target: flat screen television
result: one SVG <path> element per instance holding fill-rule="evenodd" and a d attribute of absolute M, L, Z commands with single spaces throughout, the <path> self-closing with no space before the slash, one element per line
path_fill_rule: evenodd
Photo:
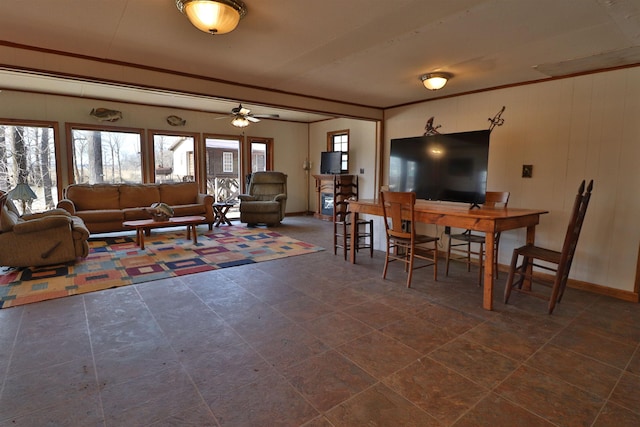
<path fill-rule="evenodd" d="M 342 170 L 341 168 L 342 158 L 342 152 L 338 151 L 334 151 L 330 152 L 321 152 L 320 173 L 323 174 L 340 174 Z"/>
<path fill-rule="evenodd" d="M 490 130 L 465 132 L 395 139 L 391 139 L 390 154 L 389 185 L 390 191 L 414 191 L 418 199 L 461 202 L 477 205 L 484 203 L 486 191 Z"/>

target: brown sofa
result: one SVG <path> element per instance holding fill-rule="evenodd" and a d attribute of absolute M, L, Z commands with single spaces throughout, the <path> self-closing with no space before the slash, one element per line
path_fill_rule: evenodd
<path fill-rule="evenodd" d="M 61 209 L 56 209 L 46 212 L 34 214 L 27 214 L 20 217 L 18 211 L 10 200 L 4 200 L 6 194 L 0 194 L 0 265 L 14 267 L 32 267 L 59 264 L 74 261 L 78 258 L 87 257 L 89 249 L 87 241 L 89 233 L 82 220 Z"/>
<path fill-rule="evenodd" d="M 162 202 L 167 204 L 173 208 L 175 216 L 189 216 L 196 215 L 205 217 L 204 223 L 209 224 L 210 230 L 215 219 L 213 208 L 214 196 L 200 193 L 196 182 L 186 182 L 182 183 L 138 184 L 71 184 L 65 190 L 64 197 L 57 206 L 82 219 L 91 233 L 100 233 L 126 230 L 122 223 L 126 221 L 152 218 L 144 209 L 149 208 L 153 203 Z"/>

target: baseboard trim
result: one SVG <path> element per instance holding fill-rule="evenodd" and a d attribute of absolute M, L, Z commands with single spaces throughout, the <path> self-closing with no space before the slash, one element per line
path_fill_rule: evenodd
<path fill-rule="evenodd" d="M 636 303 L 640 302 L 640 295 L 636 292 L 622 290 L 582 281 L 569 278 L 567 284 L 569 288 L 577 289 L 596 294 L 609 296 L 618 299 Z M 554 276 L 542 273 L 534 273 L 534 277 L 539 277 L 548 280 L 552 280 Z M 509 267 L 505 265 L 499 264 L 499 271 L 508 275 Z"/>
<path fill-rule="evenodd" d="M 585 291 L 608 296 L 627 301 L 636 303 L 640 302 L 640 297 L 638 293 L 619 289 L 610 288 L 605 286 L 569 279 L 567 285 L 571 288 L 579 289 Z"/>

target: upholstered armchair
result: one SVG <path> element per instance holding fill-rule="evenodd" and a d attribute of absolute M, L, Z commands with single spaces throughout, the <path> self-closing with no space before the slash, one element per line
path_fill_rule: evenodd
<path fill-rule="evenodd" d="M 270 225 L 278 225 L 285 216 L 285 212 L 287 196 L 287 177 L 284 173 L 268 171 L 266 172 L 256 172 L 252 174 L 248 189 L 248 194 L 242 194 L 237 197 L 240 199 L 240 221 L 252 225 L 259 223 Z"/>
<path fill-rule="evenodd" d="M 82 220 L 61 209 L 56 209 L 41 213 L 20 216 L 11 200 L 6 200 L 6 194 L 0 194 L 0 266 L 23 267 L 50 265 L 69 262 L 88 255 L 88 242 L 89 232 Z"/>

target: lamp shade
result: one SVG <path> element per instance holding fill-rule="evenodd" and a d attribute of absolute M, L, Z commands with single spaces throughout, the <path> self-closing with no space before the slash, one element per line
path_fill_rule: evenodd
<path fill-rule="evenodd" d="M 14 189 L 10 190 L 8 194 L 8 198 L 15 200 L 19 200 L 24 202 L 28 202 L 33 200 L 37 198 L 37 196 L 27 183 L 18 183 Z"/>
<path fill-rule="evenodd" d="M 235 0 L 176 0 L 176 5 L 179 10 L 184 13 L 193 25 L 200 30 L 212 34 L 224 34 L 233 31 L 237 26 L 240 20 L 246 13 L 246 6 L 241 1 Z"/>
<path fill-rule="evenodd" d="M 231 124 L 236 127 L 241 128 L 247 127 L 249 124 L 249 120 L 244 117 L 240 116 L 236 116 L 232 121 Z"/>
<path fill-rule="evenodd" d="M 420 76 L 420 79 L 425 87 L 430 90 L 437 90 L 443 88 L 452 76 L 451 74 L 447 73 L 443 73 L 437 72 L 439 73 L 430 73 Z"/>

